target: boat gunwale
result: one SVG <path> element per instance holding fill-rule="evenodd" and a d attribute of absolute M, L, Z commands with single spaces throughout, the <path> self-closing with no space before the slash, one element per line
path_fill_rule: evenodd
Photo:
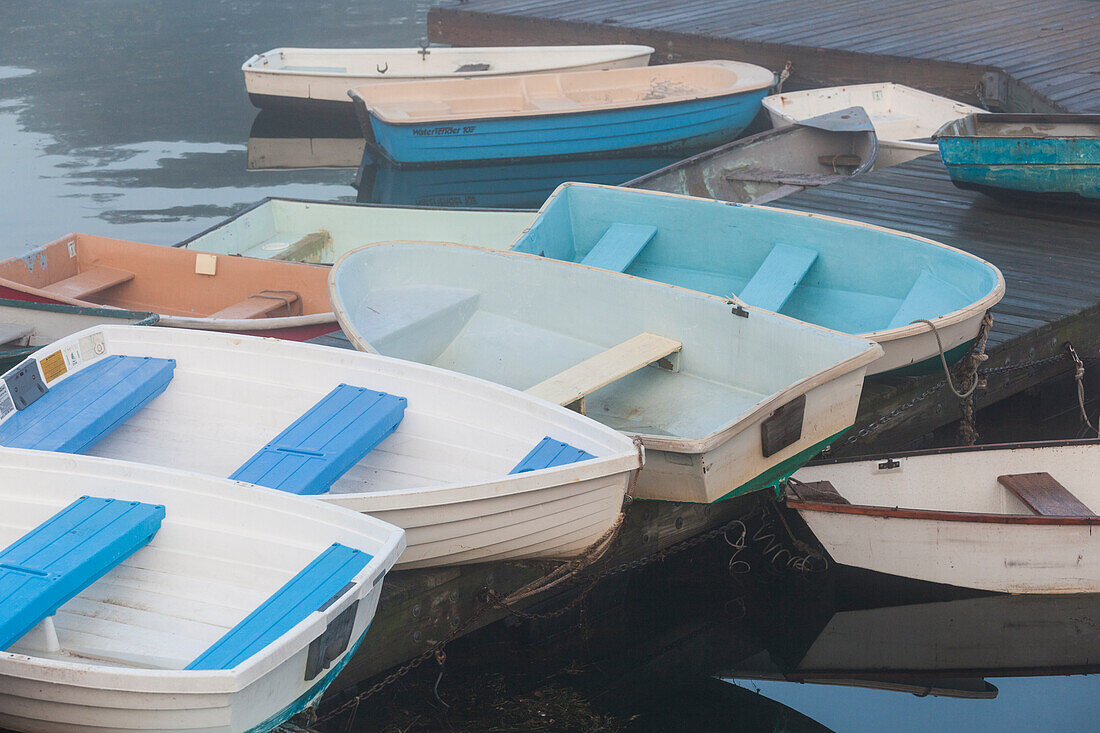
<path fill-rule="evenodd" d="M 669 98 L 649 100 L 634 100 L 599 106 L 594 105 L 578 109 L 502 111 L 490 114 L 478 113 L 472 115 L 448 114 L 414 120 L 393 119 L 387 116 L 360 94 L 359 89 L 377 86 L 368 84 L 348 89 L 347 93 L 353 103 L 368 115 L 368 119 L 393 127 L 402 128 L 462 122 L 463 123 L 504 122 L 515 119 L 561 118 L 569 116 L 629 112 L 636 109 L 648 109 L 730 98 L 772 88 L 776 83 L 776 74 L 763 67 L 742 62 L 717 60 L 617 69 L 565 71 L 557 73 L 595 74 L 612 72 L 635 71 L 642 68 L 660 69 L 672 66 L 718 64 L 730 69 L 733 65 L 758 69 L 767 73 L 770 77 L 768 81 L 712 92 Z M 410 84 L 461 83 L 467 79 L 427 79 L 399 83 Z M 743 73 L 735 71 L 739 78 Z"/>
<path fill-rule="evenodd" d="M 534 215 L 537 209 L 499 209 L 487 207 L 464 207 L 460 209 L 443 206 L 399 204 L 388 204 L 368 202 L 329 201 L 291 197 L 268 196 L 249 205 L 217 223 L 187 238 L 170 245 L 171 247 L 188 249 L 193 242 L 226 226 L 270 202 L 284 202 L 330 206 L 359 207 L 375 209 L 428 210 L 450 213 L 454 212 L 507 213 L 528 213 Z M 308 263 L 326 267 L 332 267 L 332 263 Z"/>
<path fill-rule="evenodd" d="M 886 518 L 934 521 L 963 522 L 984 524 L 1029 525 L 1062 525 L 1083 526 L 1100 525 L 1100 516 L 1052 516 L 1009 514 L 997 514 L 977 512 L 961 512 L 941 510 L 929 510 L 856 504 L 843 504 L 815 501 L 809 501 L 788 497 L 784 501 L 789 508 L 798 511 L 855 515 Z"/>
<path fill-rule="evenodd" d="M 898 236 L 938 247 L 973 261 L 976 265 L 988 267 L 995 275 L 995 286 L 982 298 L 960 309 L 929 319 L 936 329 L 945 328 L 962 322 L 988 310 L 1001 301 L 1005 293 L 1005 281 L 1002 271 L 992 263 L 967 251 L 919 235 L 873 224 L 855 219 L 793 209 L 776 207 L 768 204 L 746 204 L 710 199 L 703 199 L 720 205 L 750 207 L 783 214 L 796 215 L 859 227 L 886 234 Z M 879 343 L 894 341 L 929 332 L 934 328 L 922 322 L 889 329 L 847 335 Z M 538 211 L 529 226 L 524 228 L 512 245 L 520 241 L 540 218 L 551 201 L 561 192 L 572 186 L 592 188 L 615 189 L 626 187 L 592 183 L 566 182 L 558 186 Z M 676 193 L 638 189 L 629 190 L 646 195 L 656 195 L 695 200 L 700 198 Z M 734 295 L 721 298 L 745 307 L 761 310 L 744 302 Z M 809 325 L 838 333 L 845 333 L 815 324 Z M 719 297 L 705 292 L 682 288 L 713 297 Z M 332 298 L 330 276 L 330 303 Z M 775 313 L 786 318 L 791 317 Z"/>
<path fill-rule="evenodd" d="M 752 306 L 741 306 L 766 318 L 780 318 L 810 330 L 821 332 L 847 340 L 863 341 L 868 347 L 853 355 L 831 365 L 766 396 L 731 419 L 701 437 L 691 438 L 652 434 L 624 429 L 618 432 L 641 439 L 646 448 L 670 452 L 694 454 L 704 453 L 722 445 L 781 406 L 833 380 L 865 367 L 882 357 L 884 352 L 880 345 L 865 338 L 847 334 Z M 420 242 L 409 240 L 393 240 L 364 245 L 349 251 L 336 260 L 329 275 L 330 301 L 340 323 L 351 322 L 337 294 L 337 278 L 341 264 L 347 259 L 370 248 L 397 245 L 418 245 L 457 248 L 506 257 L 521 257 L 567 268 L 582 268 L 612 277 L 625 278 L 642 283 L 647 287 L 657 287 L 686 293 L 725 305 L 743 305 L 738 301 L 657 281 L 577 263 L 552 260 L 536 255 L 508 250 L 495 250 L 474 245 L 446 242 Z M 360 351 L 379 354 L 352 328 L 344 330 L 349 340 Z"/>
<path fill-rule="evenodd" d="M 576 63 L 568 66 L 537 67 L 533 69 L 498 72 L 472 72 L 464 76 L 426 76 L 414 75 L 404 76 L 396 75 L 388 77 L 336 72 L 317 72 L 257 67 L 252 65 L 270 55 L 289 51 L 328 54 L 377 54 L 399 51 L 419 53 L 419 49 L 408 47 L 384 48 L 328 48 L 278 47 L 252 56 L 242 64 L 241 71 L 246 73 L 301 77 L 338 78 L 354 79 L 363 78 L 386 80 L 391 79 L 414 80 L 436 80 L 509 76 L 533 73 L 550 73 L 573 70 L 578 66 L 603 63 L 617 63 L 645 56 L 650 57 L 657 51 L 654 47 L 637 44 L 583 44 L 577 45 L 490 47 L 437 47 L 429 52 L 454 50 L 461 52 L 471 52 L 488 50 L 495 51 L 527 52 L 533 49 L 544 51 L 584 48 L 595 49 L 633 49 L 633 53 Z"/>
<path fill-rule="evenodd" d="M 879 452 L 861 455 L 819 459 L 807 463 L 806 467 L 812 467 L 876 461 L 898 458 L 916 458 L 920 457 L 1008 450 L 1016 450 L 1050 448 L 1100 446 L 1100 438 L 1076 438 L 1052 440 L 981 444 L 970 446 L 955 446 L 907 450 L 892 452 Z"/>
<path fill-rule="evenodd" d="M 1024 124 L 1029 123 L 1059 125 L 1064 124 L 1073 124 L 1096 125 L 1100 130 L 1100 114 L 1056 114 L 1034 113 L 993 113 L 985 112 L 972 114 L 944 123 L 932 136 L 933 140 L 949 139 L 968 140 L 1008 140 L 1017 139 L 1061 141 L 1066 140 L 1088 140 L 1096 138 L 1088 136 L 1046 135 L 1032 135 L 1019 133 L 1005 134 L 982 134 L 978 127 L 978 123 L 993 123 Z M 962 127 L 973 120 L 974 132 L 968 132 L 955 129 Z"/>

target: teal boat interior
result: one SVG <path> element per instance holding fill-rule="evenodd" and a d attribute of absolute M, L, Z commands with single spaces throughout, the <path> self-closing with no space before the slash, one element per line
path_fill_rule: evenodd
<path fill-rule="evenodd" d="M 569 371 L 571 382 L 584 381 L 575 369 L 583 363 L 601 375 L 615 370 L 617 376 L 584 394 L 587 415 L 618 430 L 701 441 L 732 423 L 757 404 L 801 381 L 837 367 L 840 374 L 876 358 L 881 351 L 869 342 L 758 311 L 745 311 L 742 318 L 720 299 L 597 270 L 459 245 L 393 242 L 360 248 L 339 261 L 330 281 L 333 304 L 358 346 L 379 353 L 445 368 L 548 397 L 539 388 Z"/>
<path fill-rule="evenodd" d="M 984 261 L 957 250 L 897 232 L 794 212 L 622 188 L 581 184 L 564 184 L 550 197 L 528 229 L 516 240 L 512 250 L 607 269 L 725 297 L 846 333 L 863 334 L 904 327 L 916 319 L 935 319 L 974 304 L 997 289 L 998 270 Z"/>

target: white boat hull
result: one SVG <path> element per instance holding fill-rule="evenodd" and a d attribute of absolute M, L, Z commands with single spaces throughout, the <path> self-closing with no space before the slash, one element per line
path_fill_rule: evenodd
<path fill-rule="evenodd" d="M 794 477 L 803 482 L 828 481 L 851 505 L 787 500 L 837 563 L 882 573 L 960 587 L 1010 593 L 1100 593 L 1100 517 L 1035 515 L 997 480 L 1000 475 L 1048 472 L 1086 506 L 1100 508 L 1100 496 L 1093 481 L 1100 457 L 1100 443 L 973 450 L 894 457 L 895 466 L 885 460 L 841 462 L 804 468 Z"/>
<path fill-rule="evenodd" d="M 351 657 L 374 617 L 384 576 L 404 547 L 403 532 L 382 522 L 241 483 L 191 473 L 59 453 L 0 448 L 0 502 L 4 507 L 0 546 L 7 545 L 60 508 L 85 494 L 164 504 L 164 524 L 150 542 L 60 608 L 53 620 L 61 650 L 51 651 L 35 644 L 33 631 L 6 651 L 0 651 L 0 726 L 23 731 L 63 732 L 112 730 L 223 731 L 268 730 L 315 702 Z M 248 659 L 229 670 L 187 670 L 183 668 L 281 586 L 333 541 L 366 550 L 375 556 L 355 578 L 353 586 Z M 310 647 L 345 611 L 354 617 L 347 645 L 326 667 L 306 680 Z"/>
<path fill-rule="evenodd" d="M 286 104 L 334 103 L 351 108 L 347 90 L 367 84 L 435 78 L 468 78 L 562 71 L 594 70 L 646 66 L 654 49 L 648 46 L 608 45 L 594 46 L 467 48 L 432 48 L 424 55 L 417 49 L 310 49 L 278 48 L 252 57 L 242 65 L 246 90 L 255 104 L 260 107 L 279 106 L 280 101 Z M 464 65 L 471 70 L 458 72 Z"/>

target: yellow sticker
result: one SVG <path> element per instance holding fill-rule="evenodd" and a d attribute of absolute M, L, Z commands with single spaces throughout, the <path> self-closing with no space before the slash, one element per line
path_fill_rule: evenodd
<path fill-rule="evenodd" d="M 45 380 L 48 383 L 53 381 L 67 372 L 67 368 L 61 351 L 59 350 L 41 359 L 40 364 Z"/>

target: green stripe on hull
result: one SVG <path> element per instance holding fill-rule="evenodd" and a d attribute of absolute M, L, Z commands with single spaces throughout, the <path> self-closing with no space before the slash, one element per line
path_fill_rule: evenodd
<path fill-rule="evenodd" d="M 778 497 L 780 485 L 791 475 L 851 428 L 846 428 L 837 433 L 781 462 L 721 497 L 716 501 L 725 501 L 755 491 L 763 489 L 772 489 Z"/>
<path fill-rule="evenodd" d="M 778 496 L 780 486 L 788 477 L 850 429 L 850 426 L 833 435 L 779 463 L 711 503 L 728 500 L 761 489 L 772 488 Z M 637 499 L 634 501 L 667 501 L 658 499 Z M 680 503 L 701 503 L 699 502 L 676 502 Z"/>
<path fill-rule="evenodd" d="M 938 352 L 935 356 L 921 361 L 878 374 L 873 375 L 873 377 L 903 377 L 926 376 L 937 373 L 942 373 L 942 366 Z M 953 366 L 968 354 L 974 343 L 973 339 L 945 352 L 945 356 L 949 366 Z"/>

